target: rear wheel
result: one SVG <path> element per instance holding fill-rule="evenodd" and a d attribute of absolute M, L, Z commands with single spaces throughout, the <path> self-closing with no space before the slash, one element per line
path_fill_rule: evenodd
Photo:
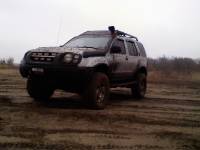
<path fill-rule="evenodd" d="M 143 73 L 138 73 L 136 80 L 136 84 L 134 84 L 131 88 L 132 93 L 133 97 L 141 99 L 142 98 L 144 98 L 146 91 L 147 86 L 147 82 L 146 75 Z"/>
<path fill-rule="evenodd" d="M 100 72 L 96 73 L 95 73 L 90 81 L 84 94 L 84 99 L 87 100 L 92 107 L 96 109 L 104 109 L 107 102 L 109 98 L 109 80 L 107 76 L 103 73 L 98 73 Z"/>
<path fill-rule="evenodd" d="M 45 79 L 41 78 L 28 78 L 27 83 L 27 89 L 28 93 L 30 96 L 31 97 L 36 101 L 41 102 L 48 102 L 50 97 L 51 97 L 52 93 L 53 95 L 54 90 Z"/>

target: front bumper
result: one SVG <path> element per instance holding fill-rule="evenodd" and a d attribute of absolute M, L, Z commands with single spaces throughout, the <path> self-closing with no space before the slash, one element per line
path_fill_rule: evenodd
<path fill-rule="evenodd" d="M 20 67 L 20 73 L 24 78 L 33 77 L 38 77 L 48 79 L 51 83 L 57 87 L 63 88 L 72 87 L 80 87 L 84 85 L 90 78 L 93 72 L 93 68 L 84 67 L 72 66 L 62 65 L 44 64 L 28 64 L 24 62 L 21 62 Z M 35 70 L 36 68 L 44 70 L 41 72 L 37 72 L 33 71 L 33 67 Z"/>
<path fill-rule="evenodd" d="M 90 74 L 93 70 L 93 68 L 89 67 L 83 67 L 73 66 L 61 65 L 45 64 L 31 64 L 21 63 L 20 66 L 20 75 L 21 73 L 22 77 L 26 77 L 25 78 L 31 75 L 36 75 L 32 70 L 32 68 L 40 68 L 44 70 L 43 74 L 41 75 L 46 76 L 53 76 L 62 75 L 66 76 L 67 75 L 71 75 L 76 76 L 77 74 L 80 78 L 81 75 L 86 75 Z"/>

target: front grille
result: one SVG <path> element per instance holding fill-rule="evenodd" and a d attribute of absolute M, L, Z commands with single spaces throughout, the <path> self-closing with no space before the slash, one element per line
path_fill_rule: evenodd
<path fill-rule="evenodd" d="M 43 62 L 53 62 L 55 58 L 58 54 L 59 53 L 51 52 L 32 52 L 30 56 L 30 57 L 32 61 Z"/>

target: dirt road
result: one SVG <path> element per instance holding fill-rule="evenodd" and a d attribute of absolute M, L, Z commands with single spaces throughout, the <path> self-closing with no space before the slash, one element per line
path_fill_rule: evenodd
<path fill-rule="evenodd" d="M 149 84 L 148 91 L 146 98 L 140 101 L 135 100 L 130 97 L 130 92 L 126 89 L 113 89 L 110 102 L 107 108 L 99 111 L 87 109 L 80 97 L 74 94 L 66 94 L 60 91 L 56 91 L 48 106 L 41 105 L 34 102 L 27 94 L 25 88 L 25 81 L 21 78 L 16 70 L 0 70 L 0 149 L 18 149 L 22 150 L 33 149 L 40 149 L 44 150 L 49 149 L 55 150 L 72 149 L 112 149 L 162 150 L 173 150 L 177 149 L 190 150 L 200 150 L 200 84 L 185 83 L 177 85 L 161 84 Z"/>

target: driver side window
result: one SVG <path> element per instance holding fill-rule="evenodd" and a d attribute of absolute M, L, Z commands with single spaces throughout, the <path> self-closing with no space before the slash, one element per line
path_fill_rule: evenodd
<path fill-rule="evenodd" d="M 112 47 L 115 47 L 116 46 L 121 48 L 121 53 L 119 54 L 126 54 L 125 45 L 124 44 L 124 40 L 120 39 L 117 39 L 113 42 Z"/>

